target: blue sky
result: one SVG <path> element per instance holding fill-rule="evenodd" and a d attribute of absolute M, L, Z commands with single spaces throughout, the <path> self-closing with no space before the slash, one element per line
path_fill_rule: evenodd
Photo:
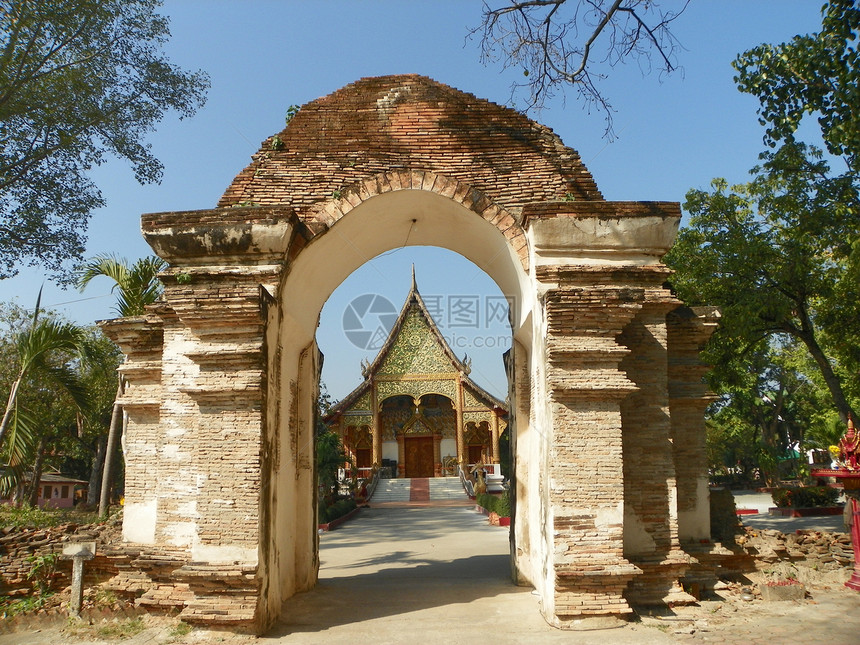
<path fill-rule="evenodd" d="M 479 62 L 478 42 L 466 38 L 469 28 L 480 24 L 480 1 L 327 1 L 303 2 L 200 0 L 167 0 L 162 11 L 170 17 L 172 38 L 167 50 L 173 62 L 185 68 L 207 70 L 212 83 L 206 106 L 193 118 L 182 121 L 168 116 L 149 141 L 166 168 L 161 185 L 139 186 L 125 162 L 113 161 L 92 172 L 109 205 L 94 214 L 90 225 L 88 254 L 111 252 L 134 259 L 151 253 L 138 231 L 141 213 L 211 208 L 266 137 L 282 129 L 287 108 L 328 94 L 360 77 L 414 72 L 501 104 L 511 105 L 510 85 L 522 72 Z M 566 144 L 578 150 L 607 200 L 680 200 L 690 188 L 706 188 L 713 177 L 722 176 L 733 182 L 745 181 L 762 147 L 756 100 L 735 90 L 731 62 L 739 52 L 763 42 L 781 42 L 820 27 L 819 2 L 795 0 L 695 0 L 673 30 L 683 47 L 678 56 L 682 69 L 668 77 L 644 76 L 635 64 L 612 68 L 602 88 L 615 107 L 616 142 L 606 141 L 602 114 L 585 112 L 571 95 L 530 116 L 552 128 Z M 479 296 L 482 304 L 499 293 L 492 281 L 464 259 L 445 251 L 410 248 L 389 253 L 358 270 L 335 292 L 323 311 L 318 339 L 326 357 L 323 379 L 336 399 L 348 393 L 360 380 L 358 361 L 374 352 L 361 352 L 342 331 L 343 311 L 352 298 L 364 293 L 381 293 L 399 309 L 410 285 L 410 265 L 415 262 L 420 290 L 450 305 L 454 296 Z M 113 316 L 109 282 L 96 280 L 83 295 L 46 285 L 43 302 L 81 324 Z M 504 395 L 505 383 L 498 348 L 476 348 L 468 338 L 455 352 L 473 357 L 473 377 L 495 394 Z M 24 269 L 18 278 L 0 281 L 0 302 L 17 298 L 20 305 L 31 306 L 44 275 L 38 270 Z M 479 321 L 475 333 L 488 339 L 505 330 Z M 458 329 L 446 329 L 456 342 Z"/>

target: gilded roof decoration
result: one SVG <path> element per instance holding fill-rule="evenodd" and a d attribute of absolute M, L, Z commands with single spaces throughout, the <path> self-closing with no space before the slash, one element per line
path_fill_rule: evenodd
<path fill-rule="evenodd" d="M 351 427 L 372 426 L 372 415 L 368 410 L 367 414 L 344 416 L 344 425 L 347 427 Z"/>
<path fill-rule="evenodd" d="M 425 420 L 419 417 L 414 420 L 406 429 L 404 433 L 406 434 L 423 435 L 432 434 L 433 432 L 431 428 L 425 423 Z"/>
<path fill-rule="evenodd" d="M 463 400 L 465 408 L 473 408 L 486 407 L 486 404 L 483 403 L 476 398 L 469 388 L 464 388 L 463 393 Z"/>
<path fill-rule="evenodd" d="M 371 402 L 371 398 L 369 388 L 368 391 L 358 399 L 351 409 L 362 410 L 370 410 L 372 407 Z"/>
<path fill-rule="evenodd" d="M 401 375 L 411 373 L 429 374 L 436 373 L 452 373 L 452 367 L 451 362 L 430 331 L 430 326 L 417 307 L 413 306 L 407 315 L 402 327 L 389 352 L 378 371 L 379 375 Z"/>
<path fill-rule="evenodd" d="M 484 410 L 478 411 L 464 411 L 462 416 L 464 425 L 467 423 L 472 422 L 476 424 L 483 422 L 491 423 L 493 414 L 491 409 L 485 408 Z"/>
<path fill-rule="evenodd" d="M 455 400 L 456 394 L 456 379 L 450 378 L 446 379 L 410 380 L 380 381 L 376 384 L 377 390 L 377 398 L 381 403 L 385 399 L 397 395 L 409 395 L 417 399 L 428 393 L 438 393 Z"/>

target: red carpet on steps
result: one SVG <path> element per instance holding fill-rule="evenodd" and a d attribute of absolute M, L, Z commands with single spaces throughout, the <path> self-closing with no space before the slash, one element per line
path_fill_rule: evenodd
<path fill-rule="evenodd" d="M 410 501 L 430 501 L 429 478 L 412 478 L 410 488 Z"/>

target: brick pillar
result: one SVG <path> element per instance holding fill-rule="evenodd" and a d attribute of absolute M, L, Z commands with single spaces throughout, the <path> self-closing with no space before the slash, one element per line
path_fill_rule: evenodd
<path fill-rule="evenodd" d="M 164 328 L 162 320 L 154 315 L 102 321 L 100 327 L 121 349 L 127 358 L 119 369 L 126 383 L 124 394 L 119 401 L 128 420 L 123 441 L 125 463 L 125 495 L 124 516 L 130 519 L 123 526 L 123 536 L 126 541 L 144 544 L 154 544 L 156 540 L 156 522 L 160 480 L 164 475 L 161 462 L 157 457 L 157 448 L 163 441 L 163 431 L 160 422 L 161 390 L 161 369 Z"/>
<path fill-rule="evenodd" d="M 617 340 L 631 350 L 621 363 L 621 367 L 638 388 L 622 402 L 625 496 L 624 555 L 644 572 L 631 582 L 626 596 L 633 605 L 658 605 L 696 602 L 695 598 L 685 593 L 679 581 L 691 561 L 679 546 L 675 479 L 668 394 L 666 313 L 678 306 L 678 301 L 660 286 L 668 272 L 665 268 L 651 267 L 628 270 L 630 283 L 638 281 L 644 286 L 645 300 L 639 313 L 625 328 Z"/>
<path fill-rule="evenodd" d="M 710 540 L 710 516 L 707 459 L 705 443 L 704 411 L 713 399 L 703 378 L 709 367 L 699 359 L 699 354 L 718 325 L 719 311 L 712 307 L 678 307 L 667 316 L 669 361 L 669 400 L 671 412 L 671 429 L 673 440 L 673 453 L 677 482 L 679 539 L 684 546 Z"/>
<path fill-rule="evenodd" d="M 554 280 L 558 286 L 545 294 L 547 378 L 552 435 L 549 439 L 548 480 L 552 538 L 551 555 L 555 581 L 553 599 L 544 598 L 543 612 L 549 622 L 565 628 L 586 617 L 618 618 L 632 611 L 621 594 L 638 571 L 623 555 L 624 488 L 621 401 L 636 387 L 617 367 L 628 351 L 614 339 L 639 310 L 640 292 L 609 284 L 593 285 L 602 275 L 599 270 L 549 270 L 543 281 Z"/>
<path fill-rule="evenodd" d="M 231 554 L 233 560 L 256 559 L 259 526 L 260 458 L 263 427 L 264 324 L 259 284 L 273 281 L 275 273 L 268 267 L 247 267 L 236 271 L 198 268 L 174 269 L 165 278 L 165 310 L 173 314 L 166 320 L 164 365 L 162 379 L 166 406 L 171 407 L 172 418 L 166 431 L 173 439 L 178 460 L 170 480 L 159 483 L 167 492 L 158 513 L 165 523 L 163 539 L 168 542 L 187 539 L 198 560 L 218 560 Z M 178 282 L 174 276 L 182 273 L 190 278 Z M 195 512 L 187 512 L 191 504 Z"/>

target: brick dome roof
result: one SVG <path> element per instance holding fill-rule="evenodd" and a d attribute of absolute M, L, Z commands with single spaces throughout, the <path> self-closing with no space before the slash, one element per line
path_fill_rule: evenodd
<path fill-rule="evenodd" d="M 237 176 L 221 198 L 217 206 L 254 205 L 288 205 L 300 213 L 363 180 L 387 171 L 408 169 L 429 171 L 470 184 L 510 211 L 529 203 L 562 200 L 568 195 L 578 200 L 603 200 L 594 181 L 575 150 L 565 146 L 552 130 L 515 111 L 418 75 L 397 75 L 362 79 L 303 106 L 282 131 L 265 140 L 250 164 Z"/>

